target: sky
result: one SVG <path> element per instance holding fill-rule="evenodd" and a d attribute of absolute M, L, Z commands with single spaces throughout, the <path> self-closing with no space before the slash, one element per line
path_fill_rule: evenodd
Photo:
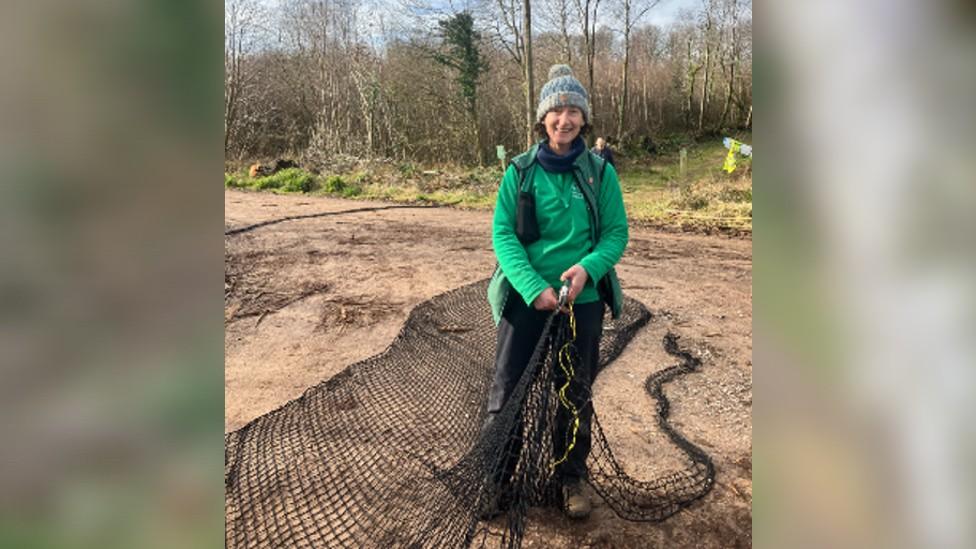
<path fill-rule="evenodd" d="M 684 9 L 694 11 L 701 5 L 701 0 L 662 0 L 661 4 L 652 9 L 646 17 L 646 22 L 660 26 L 665 26 L 676 20 L 679 10 Z"/>
<path fill-rule="evenodd" d="M 373 39 L 369 41 L 376 46 L 381 46 L 383 40 L 378 29 L 384 27 L 389 31 L 396 32 L 396 28 L 402 25 L 404 31 L 411 27 L 416 28 L 416 22 L 429 20 L 429 28 L 436 28 L 436 21 L 448 14 L 463 10 L 467 4 L 475 4 L 478 0 L 359 0 L 364 9 L 360 13 L 359 23 L 363 34 L 373 34 Z M 676 20 L 681 10 L 697 11 L 703 0 L 662 0 L 643 19 L 641 23 L 666 27 Z M 264 7 L 273 13 L 282 0 L 258 0 Z M 601 7 L 601 20 L 608 24 L 613 24 L 606 18 L 608 14 L 607 7 L 609 0 L 603 0 Z M 536 16 L 532 26 L 535 33 L 543 31 L 540 19 Z M 427 5 L 428 9 L 420 10 L 406 6 Z M 541 8 L 541 2 L 533 1 L 534 12 Z M 411 11 L 417 14 L 416 17 L 408 17 Z"/>
<path fill-rule="evenodd" d="M 681 10 L 697 11 L 702 3 L 702 0 L 662 0 L 659 4 L 650 10 L 640 23 L 645 24 L 652 24 L 664 27 L 670 24 L 676 20 Z M 442 18 L 445 14 L 463 10 L 467 4 L 476 4 L 478 0 L 414 0 L 429 7 L 421 14 L 421 18 L 429 18 L 432 22 Z M 381 0 L 362 0 L 367 4 L 374 2 L 383 7 L 379 12 L 387 12 L 392 2 Z M 601 20 L 610 23 L 607 19 L 609 0 L 603 0 L 601 7 Z M 541 30 L 542 22 L 538 16 L 534 15 L 533 29 L 536 33 Z M 542 8 L 542 2 L 535 0 L 533 4 L 533 15 Z M 398 0 L 405 3 L 410 4 L 412 0 Z"/>
<path fill-rule="evenodd" d="M 695 10 L 701 4 L 701 0 L 662 0 L 660 4 L 651 10 L 646 18 L 648 23 L 660 25 L 666 25 L 673 21 L 681 9 Z M 439 10 L 449 10 L 452 3 L 450 0 L 433 0 L 426 2 Z M 395 5 L 398 2 L 392 2 L 381 0 L 365 0 L 365 4 L 374 3 L 384 7 Z M 263 5 L 272 8 L 278 4 L 280 0 L 259 0 Z M 464 0 L 453 2 L 454 6 L 459 9 L 464 6 Z"/>

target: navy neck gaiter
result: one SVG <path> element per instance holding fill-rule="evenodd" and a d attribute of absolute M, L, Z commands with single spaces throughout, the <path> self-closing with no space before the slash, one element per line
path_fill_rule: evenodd
<path fill-rule="evenodd" d="M 580 135 L 573 142 L 570 150 L 568 154 L 561 156 L 553 152 L 548 143 L 548 140 L 541 143 L 537 155 L 537 159 L 541 166 L 547 171 L 553 173 L 564 173 L 572 171 L 573 164 L 578 156 L 586 150 L 585 142 Z"/>

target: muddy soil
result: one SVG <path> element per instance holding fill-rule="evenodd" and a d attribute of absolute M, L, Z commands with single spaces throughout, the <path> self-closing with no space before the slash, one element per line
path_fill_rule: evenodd
<path fill-rule="evenodd" d="M 490 239 L 491 213 L 447 208 L 397 207 L 381 203 L 227 190 L 225 198 L 225 250 L 225 429 L 229 432 L 299 396 L 308 387 L 389 346 L 413 306 L 440 293 L 489 276 L 494 265 Z M 666 385 L 673 425 L 712 456 L 718 473 L 715 488 L 696 504 L 658 525 L 621 520 L 597 498 L 592 516 L 574 523 L 549 508 L 531 510 L 524 547 L 679 547 L 724 548 L 751 546 L 752 461 L 751 456 L 752 361 L 752 243 L 750 239 L 693 235 L 632 228 L 629 246 L 618 268 L 624 292 L 646 304 L 655 317 L 594 383 L 595 405 L 616 456 L 631 476 L 647 480 L 679 464 L 680 455 L 656 426 L 654 405 L 642 386 L 648 375 L 677 362 L 663 350 L 662 339 L 669 330 L 681 336 L 681 344 L 703 359 L 702 370 Z"/>

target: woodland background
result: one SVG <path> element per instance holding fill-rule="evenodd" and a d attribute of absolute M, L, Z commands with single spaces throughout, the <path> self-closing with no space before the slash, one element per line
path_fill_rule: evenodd
<path fill-rule="evenodd" d="M 228 161 L 339 152 L 359 158 L 477 166 L 495 162 L 496 144 L 517 153 L 529 142 L 529 120 L 552 63 L 568 63 L 590 92 L 596 135 L 608 136 L 619 150 L 646 150 L 676 134 L 698 139 L 718 136 L 727 131 L 749 131 L 752 124 L 752 21 L 750 0 L 705 0 L 687 3 L 666 26 L 649 23 L 652 15 L 667 5 L 654 0 L 485 0 L 462 3 L 374 2 L 367 0 L 225 0 L 224 148 Z"/>

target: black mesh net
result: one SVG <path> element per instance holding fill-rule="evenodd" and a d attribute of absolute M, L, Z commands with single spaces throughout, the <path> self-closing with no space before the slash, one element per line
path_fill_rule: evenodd
<path fill-rule="evenodd" d="M 415 307 L 397 338 L 383 353 L 350 366 L 332 378 L 307 390 L 302 396 L 225 436 L 226 547 L 517 547 L 521 544 L 527 508 L 562 503 L 552 467 L 570 441 L 554 440 L 554 421 L 564 404 L 555 390 L 560 351 L 566 342 L 568 315 L 553 313 L 530 363 L 509 401 L 493 421 L 485 425 L 487 393 L 492 380 L 495 332 L 485 298 L 487 280 L 445 293 Z M 697 368 L 700 363 L 669 335 L 664 348 L 682 362 L 650 376 L 645 387 L 656 400 L 659 426 L 686 455 L 686 467 L 647 481 L 629 478 L 614 457 L 595 412 L 592 425 L 592 449 L 587 462 L 590 486 L 622 518 L 640 521 L 661 521 L 707 493 L 714 481 L 714 468 L 708 456 L 668 425 L 668 405 L 660 385 Z M 622 318 L 606 321 L 600 348 L 602 367 L 617 357 L 638 329 L 648 322 L 651 314 L 637 301 L 627 298 Z M 587 405 L 588 395 L 577 396 L 576 406 Z"/>

